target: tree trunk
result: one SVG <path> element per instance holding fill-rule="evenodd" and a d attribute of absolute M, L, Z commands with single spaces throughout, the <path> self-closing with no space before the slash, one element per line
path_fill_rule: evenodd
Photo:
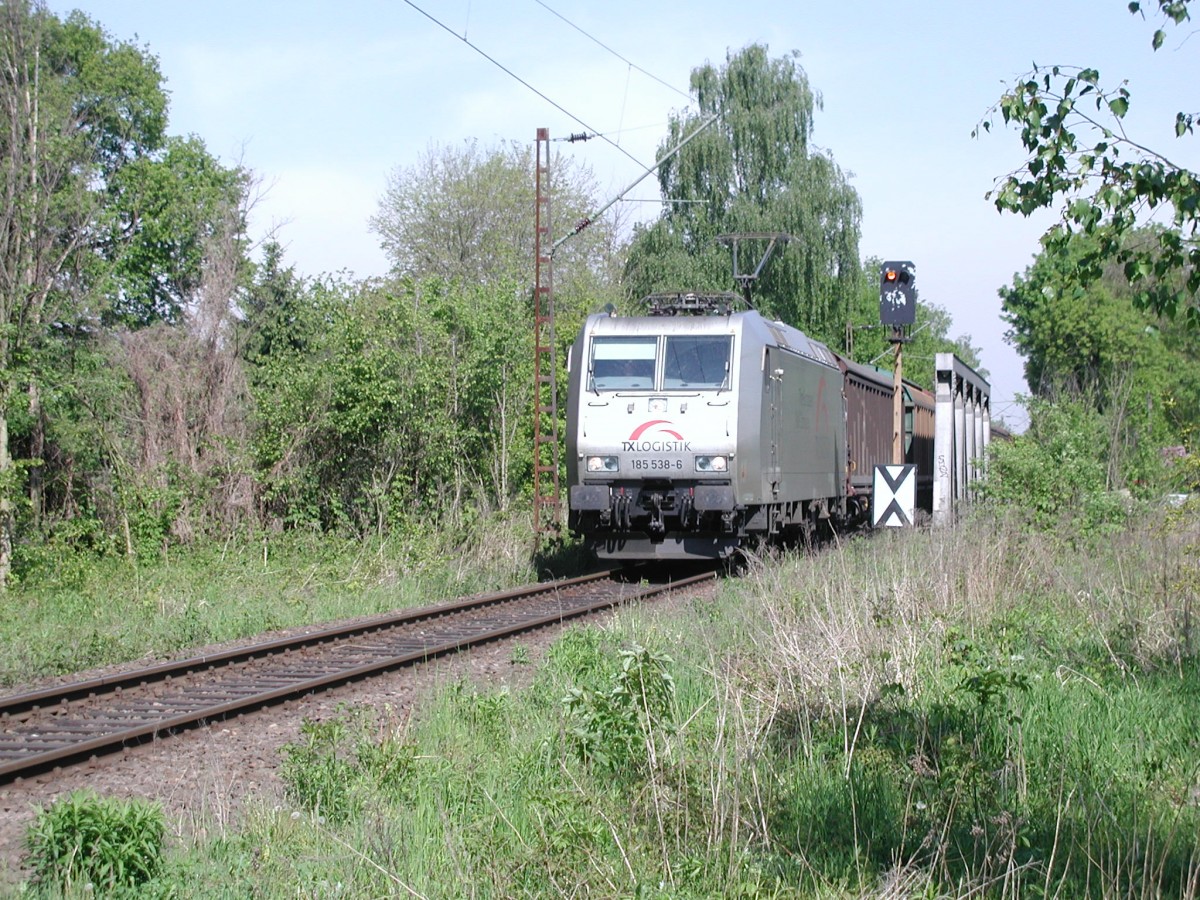
<path fill-rule="evenodd" d="M 31 419 L 31 440 L 30 457 L 33 463 L 28 472 L 31 525 L 34 530 L 41 529 L 43 506 L 43 481 L 45 442 L 45 425 L 40 398 L 40 391 L 37 381 L 31 381 L 28 387 L 29 408 Z"/>
<path fill-rule="evenodd" d="M 7 417 L 0 405 L 0 594 L 6 591 L 12 563 L 13 513 L 12 503 L 7 485 L 13 478 L 13 466 L 8 447 L 8 426 Z"/>

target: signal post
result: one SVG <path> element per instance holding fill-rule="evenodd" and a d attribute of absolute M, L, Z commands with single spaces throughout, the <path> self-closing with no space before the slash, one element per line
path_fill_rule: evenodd
<path fill-rule="evenodd" d="M 872 521 L 875 526 L 907 526 L 914 522 L 916 466 L 904 464 L 903 345 L 909 338 L 911 326 L 915 323 L 916 293 L 913 263 L 907 261 L 886 261 L 880 268 L 880 316 L 882 325 L 890 329 L 889 341 L 894 345 L 892 466 L 876 465 L 874 475 L 872 497 Z"/>
<path fill-rule="evenodd" d="M 880 309 L 881 323 L 891 329 L 890 341 L 894 344 L 893 413 L 893 432 L 892 461 L 894 465 L 902 465 L 904 461 L 903 432 L 903 418 L 902 347 L 909 339 L 909 331 L 915 322 L 916 302 L 915 271 L 912 261 L 887 261 L 882 264 L 880 280 Z"/>

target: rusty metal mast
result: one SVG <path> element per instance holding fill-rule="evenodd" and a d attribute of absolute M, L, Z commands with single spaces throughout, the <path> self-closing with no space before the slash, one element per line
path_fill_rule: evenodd
<path fill-rule="evenodd" d="M 560 458 L 557 405 L 557 375 L 554 316 L 551 220 L 549 191 L 550 155 L 549 128 L 537 128 L 536 152 L 535 251 L 534 322 L 534 454 L 533 459 L 534 481 L 533 513 L 535 534 L 557 533 L 561 523 L 559 473 Z"/>

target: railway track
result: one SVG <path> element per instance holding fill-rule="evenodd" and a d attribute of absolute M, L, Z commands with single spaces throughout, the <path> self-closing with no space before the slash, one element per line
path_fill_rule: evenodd
<path fill-rule="evenodd" d="M 83 761 L 128 746 L 358 680 L 489 642 L 714 578 L 712 571 L 660 584 L 633 584 L 617 581 L 608 572 L 470 597 L 446 604 L 402 611 L 368 620 L 116 674 L 0 697 L 0 784 Z"/>

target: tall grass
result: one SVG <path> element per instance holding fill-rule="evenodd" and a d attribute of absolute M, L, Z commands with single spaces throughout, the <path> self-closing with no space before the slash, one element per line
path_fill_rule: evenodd
<path fill-rule="evenodd" d="M 1197 538 L 1194 518 L 1165 523 L 1157 518 L 1077 552 L 1065 543 L 987 517 L 955 530 L 887 535 L 814 560 L 764 569 L 755 592 L 774 652 L 763 655 L 766 678 L 786 687 L 774 712 L 774 736 L 791 776 L 774 799 L 772 836 L 795 856 L 784 872 L 822 888 L 834 883 L 865 889 L 889 869 L 923 872 L 941 891 L 1023 896 L 1034 890 L 1061 896 L 1197 895 L 1200 876 L 1200 741 L 1188 722 L 1200 721 L 1200 684 L 1191 611 L 1196 597 Z"/>

